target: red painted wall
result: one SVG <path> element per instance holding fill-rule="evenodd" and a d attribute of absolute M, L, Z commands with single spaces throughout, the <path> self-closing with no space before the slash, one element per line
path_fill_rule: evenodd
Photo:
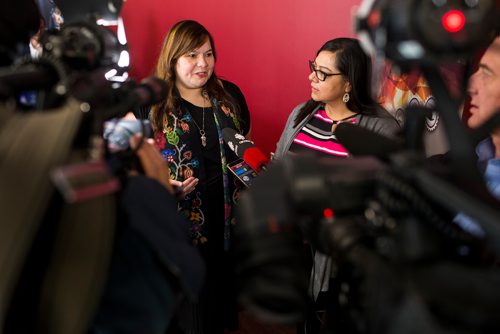
<path fill-rule="evenodd" d="M 213 35 L 218 53 L 216 71 L 219 76 L 237 84 L 244 93 L 251 112 L 252 124 L 252 138 L 258 147 L 267 153 L 274 150 L 288 115 L 295 105 L 308 99 L 310 95 L 307 60 L 312 59 L 323 43 L 332 38 L 344 36 L 353 36 L 351 20 L 352 7 L 359 4 L 361 0 L 224 0 L 127 0 L 122 12 L 131 54 L 131 73 L 134 78 L 139 80 L 151 74 L 165 34 L 174 23 L 183 19 L 194 19 L 203 24 Z"/>

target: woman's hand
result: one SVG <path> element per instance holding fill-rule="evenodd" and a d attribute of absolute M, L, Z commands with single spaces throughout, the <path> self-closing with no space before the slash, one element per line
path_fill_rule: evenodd
<path fill-rule="evenodd" d="M 182 198 L 188 194 L 193 191 L 198 183 L 199 179 L 192 177 L 188 178 L 182 182 L 175 180 L 170 180 L 171 185 L 180 189 L 181 193 L 180 194 L 181 198 Z"/>

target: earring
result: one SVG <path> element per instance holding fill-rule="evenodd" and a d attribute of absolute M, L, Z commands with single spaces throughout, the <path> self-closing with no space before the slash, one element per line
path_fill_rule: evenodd
<path fill-rule="evenodd" d="M 346 92 L 343 96 L 342 100 L 343 100 L 344 103 L 346 103 L 350 100 L 350 96 L 348 92 Z"/>

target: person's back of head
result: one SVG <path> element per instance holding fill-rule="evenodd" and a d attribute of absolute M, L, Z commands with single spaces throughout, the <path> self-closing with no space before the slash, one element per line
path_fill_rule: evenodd
<path fill-rule="evenodd" d="M 28 45 L 30 38 L 39 30 L 40 20 L 41 16 L 37 5 L 34 0 L 29 0 L 5 1 L 0 1 L 0 66 L 8 66 L 12 61 L 12 54 L 15 53 L 18 45 Z"/>

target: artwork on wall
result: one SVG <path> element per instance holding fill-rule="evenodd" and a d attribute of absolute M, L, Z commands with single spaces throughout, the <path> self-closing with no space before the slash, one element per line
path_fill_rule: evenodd
<path fill-rule="evenodd" d="M 380 101 L 383 107 L 393 114 L 401 124 L 404 120 L 404 111 L 407 106 L 420 105 L 428 108 L 432 110 L 435 106 L 435 99 L 428 84 L 425 79 L 422 73 L 416 70 L 407 73 L 401 74 L 388 62 L 384 70 L 380 92 Z M 427 156 L 444 153 L 448 150 L 448 143 L 446 142 L 444 130 L 439 113 L 434 111 L 426 117 L 426 129 L 424 135 L 424 144 Z M 451 94 L 457 94 L 459 85 L 459 69 L 452 67 L 443 67 L 441 71 L 448 83 Z"/>

